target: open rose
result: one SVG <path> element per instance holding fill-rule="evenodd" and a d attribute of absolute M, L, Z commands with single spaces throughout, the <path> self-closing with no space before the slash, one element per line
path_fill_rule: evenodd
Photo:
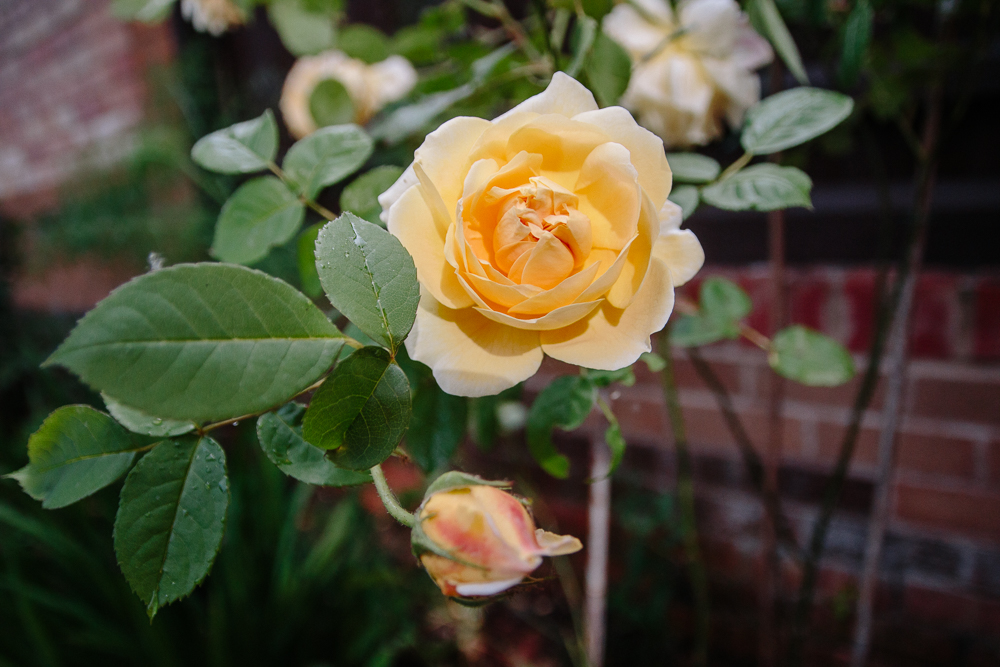
<path fill-rule="evenodd" d="M 745 111 L 760 100 L 760 81 L 754 71 L 772 60 L 773 54 L 769 44 L 754 31 L 734 0 L 681 0 L 675 17 L 668 0 L 634 0 L 634 5 L 621 3 L 603 20 L 603 31 L 627 50 L 636 64 L 621 103 L 637 113 L 640 123 L 660 136 L 669 147 L 705 144 L 722 134 L 722 117 L 734 128 L 741 123 Z"/>
<path fill-rule="evenodd" d="M 417 81 L 417 74 L 411 63 L 402 56 L 394 55 L 378 63 L 370 64 L 350 57 L 338 50 L 331 50 L 317 55 L 300 58 L 291 69 L 284 84 L 279 104 L 286 125 L 293 136 L 301 138 L 319 129 L 311 113 L 310 100 L 317 86 L 324 80 L 334 80 L 343 85 L 354 106 L 354 122 L 363 126 L 376 113 L 389 103 L 402 99 L 412 90 Z"/>
<path fill-rule="evenodd" d="M 535 374 L 545 353 L 558 360 L 590 368 L 612 370 L 629 365 L 650 348 L 650 335 L 664 327 L 672 308 L 674 287 L 688 281 L 703 264 L 704 253 L 692 232 L 679 230 L 679 209 L 667 199 L 672 181 L 661 140 L 636 124 L 630 113 L 619 107 L 598 109 L 591 92 L 567 75 L 557 72 L 546 90 L 493 121 L 466 117 L 452 119 L 427 136 L 409 169 L 379 198 L 388 227 L 413 257 L 423 292 L 414 327 L 405 344 L 411 357 L 430 366 L 440 386 L 451 394 L 479 396 L 497 393 Z"/>
<path fill-rule="evenodd" d="M 445 595 L 466 597 L 495 595 L 520 583 L 541 564 L 543 556 L 554 556 L 574 553 L 583 547 L 576 537 L 558 535 L 536 528 L 532 517 L 518 499 L 501 489 L 491 485 L 457 483 L 429 495 L 418 511 L 419 527 L 414 532 L 414 546 L 424 567 Z"/>

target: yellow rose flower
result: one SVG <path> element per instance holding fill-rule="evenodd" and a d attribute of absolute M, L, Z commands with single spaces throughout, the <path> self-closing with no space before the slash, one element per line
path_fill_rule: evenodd
<path fill-rule="evenodd" d="M 574 553 L 583 547 L 576 537 L 556 535 L 536 528 L 532 517 L 515 497 L 496 487 L 484 485 L 464 485 L 432 493 L 417 513 L 425 541 L 414 544 L 419 550 L 421 563 L 445 595 L 466 597 L 494 595 L 519 584 L 542 563 L 542 556 L 553 556 Z M 435 551 L 426 550 L 430 545 Z"/>
<path fill-rule="evenodd" d="M 590 91 L 563 73 L 556 73 L 546 90 L 493 121 L 466 117 L 453 118 L 428 135 L 407 171 L 379 199 L 387 226 L 413 256 L 422 290 L 415 324 L 405 344 L 411 357 L 430 366 L 441 388 L 454 395 L 481 396 L 497 393 L 535 374 L 545 354 L 561 361 L 595 369 L 613 370 L 629 365 L 650 348 L 650 335 L 664 327 L 672 308 L 674 287 L 688 281 L 703 264 L 704 253 L 692 232 L 679 229 L 679 208 L 667 200 L 672 178 L 661 141 L 618 106 L 599 110 Z"/>
<path fill-rule="evenodd" d="M 754 71 L 774 59 L 770 45 L 751 28 L 735 0 L 682 0 L 675 16 L 667 0 L 634 0 L 634 4 L 619 4 L 603 21 L 603 31 L 624 47 L 636 64 L 621 104 L 636 112 L 640 123 L 660 136 L 668 147 L 680 147 L 707 143 L 721 134 L 723 116 L 732 127 L 739 126 L 746 110 L 760 100 L 760 81 Z"/>
<path fill-rule="evenodd" d="M 190 21 L 196 30 L 218 36 L 234 25 L 241 25 L 246 21 L 243 11 L 230 0 L 181 0 L 181 11 L 184 18 Z"/>
<path fill-rule="evenodd" d="M 318 84 L 325 80 L 336 80 L 344 86 L 355 107 L 355 122 L 363 126 L 376 113 L 389 103 L 400 100 L 412 90 L 417 81 L 417 74 L 411 63 L 402 56 L 394 55 L 381 62 L 370 65 L 360 60 L 349 57 L 341 51 L 333 50 L 316 55 L 300 58 L 291 69 L 284 84 L 279 104 L 286 125 L 293 136 L 300 139 L 319 129 L 310 111 L 310 99 Z"/>

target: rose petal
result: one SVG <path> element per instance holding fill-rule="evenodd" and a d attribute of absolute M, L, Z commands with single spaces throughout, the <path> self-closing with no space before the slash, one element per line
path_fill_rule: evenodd
<path fill-rule="evenodd" d="M 502 325 L 492 321 L 470 308 L 455 310 L 444 307 L 426 292 L 421 299 L 413 329 L 404 343 L 410 357 L 431 367 L 435 378 L 443 390 L 453 395 L 474 396 L 494 395 L 530 377 L 538 370 L 543 357 L 538 338 L 538 333 Z"/>
<path fill-rule="evenodd" d="M 520 316 L 542 316 L 557 308 L 574 302 L 591 285 L 600 268 L 600 264 L 593 264 L 582 271 L 568 277 L 551 289 L 539 293 L 515 304 L 510 304 L 508 314 Z"/>
<path fill-rule="evenodd" d="M 589 317 L 562 329 L 541 332 L 542 348 L 546 354 L 558 360 L 588 368 L 603 370 L 616 370 L 634 363 L 642 353 L 651 351 L 650 336 L 664 327 L 671 312 L 674 300 L 674 293 L 667 267 L 659 259 L 652 259 L 646 278 L 630 307 L 623 310 L 617 309 L 606 302 Z"/>
<path fill-rule="evenodd" d="M 550 289 L 556 286 L 572 273 L 574 265 L 574 259 L 572 254 L 565 244 L 549 232 L 543 231 L 540 237 L 531 250 L 522 270 L 520 280 L 522 284 L 534 285 L 543 289 Z M 507 275 L 513 279 L 517 280 L 514 276 L 513 271 Z"/>
<path fill-rule="evenodd" d="M 583 163 L 574 190 L 580 197 L 580 211 L 591 219 L 592 246 L 619 251 L 635 235 L 640 215 L 642 194 L 635 167 L 631 163 L 629 150 L 617 143 L 607 142 L 595 147 Z"/>
<path fill-rule="evenodd" d="M 658 218 L 660 222 L 660 235 L 661 237 L 668 232 L 679 229 L 683 221 L 683 209 L 678 205 L 668 199 L 664 201 L 663 206 L 659 209 Z"/>
<path fill-rule="evenodd" d="M 533 295 L 541 292 L 540 288 L 529 285 L 502 285 L 490 280 L 466 272 L 463 277 L 474 291 L 483 298 L 492 302 L 504 308 L 509 308 L 525 301 Z"/>
<path fill-rule="evenodd" d="M 385 60 L 370 66 L 370 85 L 372 89 L 375 106 L 379 109 L 392 102 L 398 101 L 407 95 L 416 85 L 418 77 L 413 65 L 404 56 L 392 55 Z"/>
<path fill-rule="evenodd" d="M 661 15 L 664 25 L 655 25 L 649 22 L 633 7 L 626 3 L 618 4 L 602 21 L 602 31 L 628 51 L 634 60 L 639 60 L 656 49 L 669 34 L 673 19 L 669 15 L 669 5 L 665 2 L 651 3 L 658 13 L 665 9 L 668 14 L 665 18 Z"/>
<path fill-rule="evenodd" d="M 419 162 L 439 193 L 450 217 L 454 215 L 466 176 L 473 161 L 469 158 L 472 148 L 487 129 L 491 126 L 490 121 L 471 117 L 457 117 L 445 122 L 427 136 L 422 145 L 414 152 L 414 162 Z"/>
<path fill-rule="evenodd" d="M 497 118 L 498 122 L 521 112 L 533 112 L 541 114 L 553 113 L 568 117 L 590 110 L 597 109 L 598 106 L 591 92 L 576 80 L 562 72 L 556 72 L 544 91 L 526 100 L 506 113 Z"/>
<path fill-rule="evenodd" d="M 522 126 L 510 135 L 507 145 L 507 153 L 511 156 L 523 151 L 541 155 L 543 160 L 541 169 L 547 172 L 574 172 L 580 169 L 588 155 L 598 146 L 607 142 L 609 138 L 598 125 L 573 121 L 562 115 L 554 114 L 547 114 L 539 116 Z"/>
<path fill-rule="evenodd" d="M 705 257 L 702 246 L 691 230 L 673 230 L 661 235 L 654 244 L 652 252 L 653 256 L 663 262 L 669 270 L 671 281 L 675 287 L 682 286 L 692 278 L 700 269 L 704 263 Z"/>
<path fill-rule="evenodd" d="M 479 307 L 474 309 L 487 318 L 499 324 L 506 325 L 506 328 L 515 328 L 530 331 L 543 331 L 563 328 L 587 316 L 601 304 L 600 300 L 595 301 L 574 303 L 554 309 L 542 317 L 527 319 L 521 319 L 490 309 Z"/>
<path fill-rule="evenodd" d="M 737 3 L 732 0 L 690 0 L 681 4 L 679 11 L 679 22 L 686 31 L 685 38 L 685 46 L 691 50 L 698 51 L 711 56 L 721 58 L 727 57 L 732 51 L 736 41 L 742 13 Z"/>
<path fill-rule="evenodd" d="M 581 550 L 584 547 L 579 539 L 570 535 L 560 535 L 543 530 L 539 528 L 535 532 L 535 538 L 542 551 L 542 555 L 549 556 L 558 556 L 571 554 Z"/>
<path fill-rule="evenodd" d="M 380 216 L 380 220 L 386 224 L 388 223 L 389 211 L 393 204 L 401 198 L 404 192 L 414 185 L 418 184 L 419 180 L 414 172 L 412 163 L 396 181 L 384 192 L 378 196 L 378 201 L 382 209 Z"/>
<path fill-rule="evenodd" d="M 629 248 L 627 256 L 620 275 L 606 295 L 610 304 L 616 308 L 625 308 L 630 304 L 637 293 L 645 277 L 649 264 L 652 248 L 659 231 L 659 222 L 651 203 L 647 197 L 643 197 L 642 211 L 639 217 L 637 233 Z"/>

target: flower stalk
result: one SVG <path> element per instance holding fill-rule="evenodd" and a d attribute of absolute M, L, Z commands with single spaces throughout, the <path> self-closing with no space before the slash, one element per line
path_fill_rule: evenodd
<path fill-rule="evenodd" d="M 389 514 L 397 521 L 401 524 L 411 529 L 415 527 L 417 523 L 416 516 L 403 508 L 389 486 L 380 464 L 377 464 L 369 470 L 379 497 Z"/>

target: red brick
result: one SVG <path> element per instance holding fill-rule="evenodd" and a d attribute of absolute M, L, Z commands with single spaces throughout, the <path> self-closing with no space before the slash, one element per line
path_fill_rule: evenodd
<path fill-rule="evenodd" d="M 950 356 L 952 349 L 951 322 L 955 308 L 957 285 L 957 277 L 936 273 L 928 273 L 920 276 L 917 284 L 910 326 L 910 354 L 915 357 L 944 358 Z"/>
<path fill-rule="evenodd" d="M 858 269 L 850 272 L 846 278 L 843 286 L 844 294 L 848 304 L 851 332 L 847 345 L 849 349 L 855 352 L 866 352 L 870 346 L 873 333 L 876 302 L 877 297 L 876 292 L 877 273 L 870 269 Z"/>
<path fill-rule="evenodd" d="M 863 379 L 865 368 L 864 362 L 856 368 L 856 376 L 846 383 L 835 387 L 811 387 L 795 382 L 787 382 L 785 390 L 787 399 L 825 405 L 831 405 L 849 408 L 853 406 Z M 885 384 L 881 376 L 868 407 L 870 409 L 880 409 L 883 405 Z"/>
<path fill-rule="evenodd" d="M 896 464 L 899 469 L 933 474 L 971 479 L 975 472 L 975 444 L 969 441 L 955 438 L 926 436 L 906 433 L 901 433 L 897 445 L 897 453 Z"/>
<path fill-rule="evenodd" d="M 796 281 L 789 287 L 789 322 L 806 326 L 819 330 L 824 328 L 824 313 L 830 292 L 829 281 L 825 275 L 815 274 Z"/>
<path fill-rule="evenodd" d="M 922 487 L 904 483 L 896 485 L 896 516 L 901 519 L 948 531 L 981 538 L 1000 539 L 1000 493 L 965 491 L 938 488 Z"/>
<path fill-rule="evenodd" d="M 768 332 L 771 328 L 771 294 L 770 283 L 767 277 L 756 275 L 744 275 L 732 277 L 748 294 L 753 304 L 751 314 L 745 319 L 748 325 L 762 332 Z M 754 346 L 744 339 L 740 339 L 743 344 L 749 346 Z"/>
<path fill-rule="evenodd" d="M 937 624 L 942 624 L 947 627 L 960 627 L 967 628 L 974 624 L 977 614 L 977 606 L 976 601 L 968 597 L 945 591 L 931 589 L 910 585 L 904 591 L 903 602 L 907 614 L 922 621 Z"/>
<path fill-rule="evenodd" d="M 835 461 L 839 456 L 842 443 L 847 427 L 843 425 L 824 423 L 820 423 L 817 428 L 818 442 L 818 459 L 825 463 Z M 879 433 L 876 429 L 862 428 L 857 439 L 852 460 L 852 464 L 873 465 L 877 464 L 877 457 Z"/>
<path fill-rule="evenodd" d="M 1000 424 L 1000 381 L 946 380 L 935 378 L 919 378 L 916 383 L 913 392 L 913 415 L 994 424 Z"/>
<path fill-rule="evenodd" d="M 118 264 L 113 267 L 95 260 L 81 259 L 73 262 L 51 266 L 43 276 L 24 276 L 14 281 L 12 293 L 15 304 L 20 308 L 56 312 L 81 313 L 90 309 L 113 289 L 140 272 L 139 268 Z"/>
<path fill-rule="evenodd" d="M 988 463 L 988 470 L 989 478 L 994 488 L 1000 488 L 1000 440 L 995 440 L 989 443 L 987 451 Z"/>
<path fill-rule="evenodd" d="M 974 325 L 974 355 L 979 358 L 986 359 L 1000 359 L 1000 279 L 981 281 L 976 289 Z"/>

